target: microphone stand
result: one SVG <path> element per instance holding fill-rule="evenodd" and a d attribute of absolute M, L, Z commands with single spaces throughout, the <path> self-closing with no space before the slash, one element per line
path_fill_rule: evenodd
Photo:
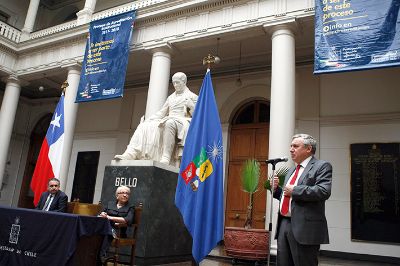
<path fill-rule="evenodd" d="M 270 266 L 270 260 L 271 254 L 270 256 L 271 248 L 272 229 L 272 217 L 273 203 L 274 185 L 275 167 L 276 163 L 279 163 L 276 161 L 270 161 L 272 162 L 266 162 L 267 164 L 270 163 L 272 166 L 272 172 L 271 176 L 272 180 L 271 189 L 270 211 L 269 225 L 268 227 L 269 235 L 268 254 L 267 262 L 267 266 Z"/>

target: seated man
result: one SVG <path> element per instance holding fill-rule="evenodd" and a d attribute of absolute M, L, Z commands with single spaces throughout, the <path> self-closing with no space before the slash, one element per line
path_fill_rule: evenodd
<path fill-rule="evenodd" d="M 37 209 L 47 211 L 61 212 L 65 212 L 67 211 L 67 207 L 68 197 L 65 193 L 60 190 L 60 183 L 59 179 L 55 178 L 51 178 L 48 182 L 48 191 L 43 192 L 39 200 L 38 205 L 34 208 Z"/>
<path fill-rule="evenodd" d="M 178 72 L 173 75 L 172 80 L 175 92 L 169 96 L 161 109 L 155 114 L 143 122 L 141 122 L 135 131 L 125 152 L 121 155 L 116 155 L 114 159 L 121 160 L 154 160 L 162 163 L 169 164 L 179 160 L 182 155 L 182 149 L 184 145 L 188 129 L 198 96 L 189 90 L 190 89 L 186 86 L 187 78 L 183 72 Z"/>

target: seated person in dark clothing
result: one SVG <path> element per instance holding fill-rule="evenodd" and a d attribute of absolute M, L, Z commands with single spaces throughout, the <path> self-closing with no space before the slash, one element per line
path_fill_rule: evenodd
<path fill-rule="evenodd" d="M 60 190 L 60 183 L 59 179 L 55 178 L 51 178 L 48 182 L 48 190 L 42 193 L 38 203 L 36 207 L 34 208 L 37 209 L 46 211 L 61 212 L 65 212 L 67 211 L 67 207 L 68 197 L 65 193 Z"/>
<path fill-rule="evenodd" d="M 113 237 L 105 237 L 103 244 L 100 251 L 100 256 L 104 257 L 115 235 L 114 233 L 116 228 L 120 228 L 121 237 L 126 237 L 126 226 L 132 224 L 134 216 L 134 206 L 128 204 L 130 195 L 130 188 L 126 186 L 119 186 L 116 191 L 116 201 L 112 201 L 108 202 L 99 216 L 105 218 L 109 220 L 113 229 Z"/>

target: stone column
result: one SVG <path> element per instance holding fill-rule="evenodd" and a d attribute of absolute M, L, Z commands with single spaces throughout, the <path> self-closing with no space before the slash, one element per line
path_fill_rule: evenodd
<path fill-rule="evenodd" d="M 77 13 L 77 25 L 80 25 L 88 23 L 91 21 L 91 17 L 94 12 L 96 4 L 96 0 L 86 0 L 85 3 L 84 8 Z"/>
<path fill-rule="evenodd" d="M 149 86 L 148 91 L 145 116 L 146 119 L 157 112 L 162 107 L 165 102 L 168 95 L 169 79 L 170 75 L 171 59 L 171 54 L 169 50 L 162 48 L 157 48 L 153 50 L 152 64 L 151 67 Z"/>
<path fill-rule="evenodd" d="M 68 172 L 70 163 L 70 159 L 72 151 L 73 140 L 78 109 L 78 103 L 75 103 L 78 87 L 80 79 L 80 67 L 76 66 L 68 67 L 68 74 L 67 81 L 69 85 L 66 89 L 65 95 L 64 108 L 65 119 L 64 120 L 64 147 L 62 157 L 60 173 L 61 186 L 61 190 L 65 191 L 66 186 L 68 179 Z"/>
<path fill-rule="evenodd" d="M 41 0 L 30 0 L 30 2 L 29 6 L 25 20 L 24 26 L 22 30 L 21 41 L 27 40 L 29 38 L 29 34 L 33 31 L 33 29 L 35 22 L 37 14 L 40 1 Z"/>
<path fill-rule="evenodd" d="M 289 150 L 292 136 L 295 129 L 295 38 L 292 29 L 287 26 L 275 26 L 272 30 L 272 47 L 271 80 L 271 94 L 270 117 L 269 142 L 269 157 L 272 158 L 286 156 L 290 155 Z"/>
<path fill-rule="evenodd" d="M 0 128 L 1 130 L 0 139 L 0 192 L 2 188 L 5 168 L 7 162 L 7 158 L 13 127 L 20 94 L 21 88 L 20 82 L 16 76 L 10 76 L 6 81 L 6 86 L 4 95 L 0 111 Z"/>
<path fill-rule="evenodd" d="M 291 137 L 293 136 L 295 128 L 295 38 L 290 24 L 274 26 L 270 31 L 272 34 L 272 51 L 271 74 L 271 94 L 270 117 L 269 142 L 269 158 L 274 158 L 286 156 L 290 158 L 289 148 L 291 143 Z M 269 223 L 272 222 L 272 236 L 275 235 L 277 216 L 279 206 L 278 201 L 272 199 L 271 193 L 267 193 L 266 220 L 266 227 L 268 230 Z M 271 248 L 271 254 L 276 253 L 276 241 L 272 239 Z M 285 164 L 281 163 L 276 165 L 276 169 Z M 292 164 L 292 161 L 289 159 L 288 165 Z M 271 173 L 271 168 L 269 165 L 269 172 Z"/>

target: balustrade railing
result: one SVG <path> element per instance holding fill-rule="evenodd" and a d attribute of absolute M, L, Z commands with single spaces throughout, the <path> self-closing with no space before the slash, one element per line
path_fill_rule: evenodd
<path fill-rule="evenodd" d="M 102 11 L 94 13 L 91 20 L 93 21 L 115 15 L 119 14 L 133 10 L 142 8 L 159 3 L 165 2 L 168 0 L 139 0 L 112 8 Z M 48 28 L 31 33 L 29 39 L 35 39 L 73 28 L 77 26 L 77 20 L 72 21 L 61 24 Z"/>
<path fill-rule="evenodd" d="M 136 1 L 119 6 L 102 11 L 93 14 L 92 19 L 92 21 L 98 20 L 104 18 L 115 15 L 119 14 L 133 10 L 137 10 L 146 7 L 156 4 L 168 1 L 169 0 L 139 0 L 137 1 Z"/>
<path fill-rule="evenodd" d="M 30 34 L 29 39 L 34 39 L 42 37 L 53 34 L 59 32 L 76 27 L 77 23 L 76 19 L 75 21 L 71 21 L 61 24 L 51 27 L 41 30 L 33 32 Z"/>
<path fill-rule="evenodd" d="M 21 35 L 21 31 L 5 23 L 0 21 L 0 36 L 4 36 L 4 37 L 17 43 L 19 42 Z"/>

